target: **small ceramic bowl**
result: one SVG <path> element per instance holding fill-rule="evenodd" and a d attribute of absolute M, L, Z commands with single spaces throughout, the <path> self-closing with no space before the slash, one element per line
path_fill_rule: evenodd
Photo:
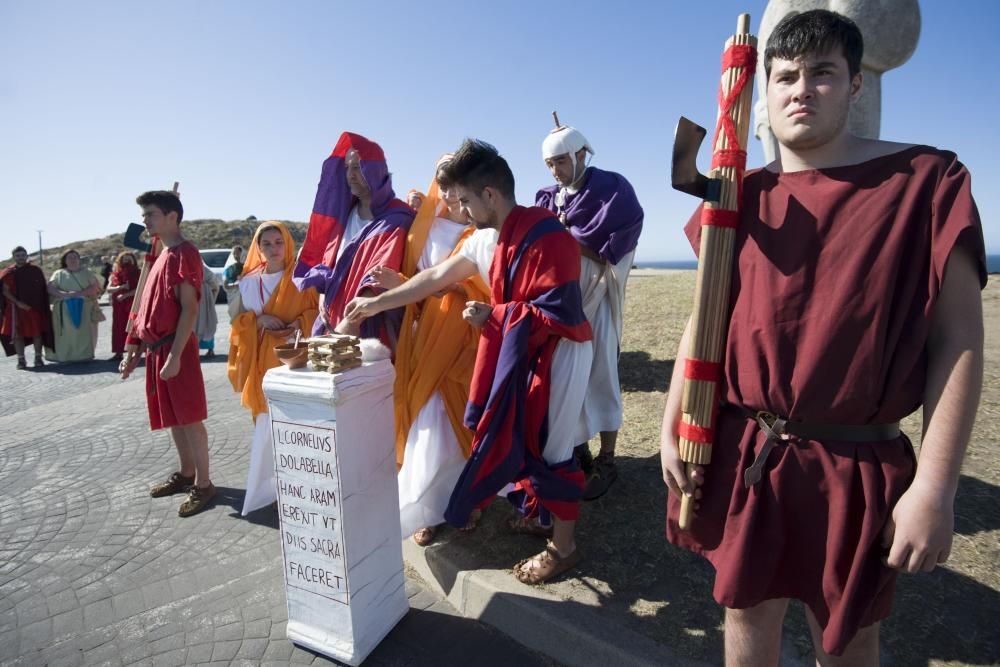
<path fill-rule="evenodd" d="M 302 368 L 306 366 L 308 359 L 308 346 L 304 341 L 300 341 L 297 348 L 294 343 L 289 343 L 275 346 L 274 349 L 276 355 L 281 362 L 290 368 L 295 369 Z"/>

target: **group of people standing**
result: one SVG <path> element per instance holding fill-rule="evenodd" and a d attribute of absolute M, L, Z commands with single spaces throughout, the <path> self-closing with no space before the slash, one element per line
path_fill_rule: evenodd
<path fill-rule="evenodd" d="M 949 557 L 958 475 L 976 412 L 982 378 L 982 314 L 979 291 L 986 281 L 984 243 L 968 172 L 953 154 L 926 146 L 863 139 L 850 133 L 846 116 L 862 89 L 860 30 L 834 12 L 816 10 L 789 16 L 773 30 L 764 55 L 769 120 L 779 145 L 779 161 L 746 174 L 742 187 L 728 330 L 712 465 L 685 469 L 678 452 L 683 380 L 709 371 L 688 356 L 688 331 L 680 343 L 663 420 L 661 447 L 663 479 L 670 491 L 666 538 L 709 559 L 718 572 L 713 596 L 726 610 L 726 660 L 732 664 L 778 664 L 782 621 L 790 597 L 805 602 L 819 664 L 878 664 L 878 624 L 890 611 L 896 571 L 929 571 Z M 624 288 L 644 217 L 633 190 L 622 176 L 587 165 L 594 149 L 578 130 L 561 125 L 543 140 L 543 156 L 557 183 L 538 192 L 534 207 L 517 205 L 511 168 L 492 145 L 471 139 L 437 162 L 430 186 L 413 208 L 395 197 L 384 154 L 376 142 L 345 132 L 324 164 L 306 239 L 297 259 L 288 229 L 272 221 L 258 227 L 240 276 L 229 358 L 229 378 L 256 422 L 250 474 L 267 493 L 247 498 L 246 512 L 269 502 L 267 406 L 260 387 L 265 370 L 277 365 L 273 347 L 296 333 L 340 332 L 380 340 L 394 360 L 396 443 L 403 536 L 427 545 L 444 520 L 462 530 L 475 529 L 481 509 L 502 494 L 518 509 L 507 528 L 550 539 L 545 549 L 513 566 L 518 580 L 534 585 L 562 575 L 582 560 L 574 535 L 582 499 L 601 495 L 615 479 L 614 450 L 622 413 L 617 370 Z M 127 378 L 143 348 L 151 428 L 170 428 L 180 461 L 180 469 L 150 492 L 155 496 L 186 492 L 182 517 L 203 510 L 214 492 L 208 472 L 205 398 L 194 328 L 203 273 L 196 249 L 179 234 L 182 209 L 175 193 L 157 191 L 138 197 L 147 226 L 163 240 L 120 369 Z M 924 429 L 919 464 L 897 421 L 924 405 Z M 694 525 L 682 530 L 676 521 L 680 494 L 695 505 Z M 685 230 L 698 253 L 702 221 L 697 214 Z M 600 433 L 601 451 L 593 462 L 581 446 Z M 62 298 L 77 298 L 89 289 L 83 281 Z"/>
<path fill-rule="evenodd" d="M 30 262 L 25 248 L 18 246 L 11 251 L 14 264 L 1 273 L 3 312 L 0 336 L 8 356 L 17 355 L 17 369 L 27 369 L 26 347 L 30 342 L 34 348 L 33 367 L 44 367 L 45 360 L 64 363 L 94 360 L 98 334 L 98 324 L 107 319 L 98 302 L 101 293 L 108 293 L 112 309 L 112 349 L 119 361 L 124 350 L 126 324 L 137 285 L 139 273 L 135 258 L 130 252 L 123 252 L 116 259 L 106 283 L 81 263 L 81 255 L 75 250 L 67 250 L 60 257 L 59 268 L 46 280 L 42 269 Z"/>

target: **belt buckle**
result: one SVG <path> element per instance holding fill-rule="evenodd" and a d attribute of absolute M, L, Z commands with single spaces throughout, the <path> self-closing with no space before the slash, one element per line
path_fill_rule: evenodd
<path fill-rule="evenodd" d="M 777 415 L 769 412 L 761 410 L 755 413 L 755 420 L 759 421 L 763 421 L 768 427 L 773 429 L 775 423 L 778 419 Z"/>

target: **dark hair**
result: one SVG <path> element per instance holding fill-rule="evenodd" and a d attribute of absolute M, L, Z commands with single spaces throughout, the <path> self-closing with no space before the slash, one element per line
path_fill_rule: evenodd
<path fill-rule="evenodd" d="M 265 232 L 272 231 L 276 231 L 284 238 L 279 226 L 273 222 L 268 221 L 261 224 L 255 232 L 256 244 L 259 247 L 262 240 L 262 236 Z"/>
<path fill-rule="evenodd" d="M 121 252 L 115 257 L 113 266 L 115 270 L 120 270 L 122 266 L 122 258 L 128 257 L 132 259 L 132 264 L 136 266 L 138 265 L 137 261 L 134 254 L 127 250 L 122 252 Z"/>
<path fill-rule="evenodd" d="M 789 14 L 776 26 L 768 39 L 764 56 L 765 72 L 769 79 L 772 61 L 775 57 L 787 60 L 792 60 L 799 56 L 823 53 L 830 51 L 835 47 L 840 46 L 847 63 L 851 79 L 859 72 L 863 53 L 863 37 L 857 25 L 849 19 L 839 14 L 826 10 L 811 10 L 801 13 Z"/>
<path fill-rule="evenodd" d="M 75 249 L 70 248 L 61 254 L 60 259 L 60 267 L 66 270 L 67 266 L 66 258 L 70 254 L 76 254 L 80 256 L 79 252 Z"/>
<path fill-rule="evenodd" d="M 27 254 L 27 253 L 26 249 L 22 246 L 17 246 L 12 249 L 11 254 L 12 255 L 13 255 L 19 252 L 23 252 Z"/>
<path fill-rule="evenodd" d="M 161 190 L 157 191 L 148 191 L 143 193 L 136 198 L 136 202 L 140 207 L 155 206 L 165 215 L 174 212 L 177 214 L 177 222 L 179 225 L 183 218 L 183 208 L 179 198 L 175 192 Z"/>
<path fill-rule="evenodd" d="M 480 191 L 487 187 L 492 187 L 509 200 L 515 197 L 515 184 L 513 175 L 507 162 L 492 145 L 480 140 L 466 139 L 455 153 L 453 158 L 442 166 L 438 171 L 438 183 L 444 187 L 449 187 L 454 184 Z"/>

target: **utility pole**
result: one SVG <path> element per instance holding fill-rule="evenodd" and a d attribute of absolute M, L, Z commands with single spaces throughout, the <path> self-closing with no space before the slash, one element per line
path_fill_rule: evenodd
<path fill-rule="evenodd" d="M 39 266 L 44 272 L 44 266 L 42 244 L 42 230 L 37 230 L 38 235 L 39 249 Z"/>

